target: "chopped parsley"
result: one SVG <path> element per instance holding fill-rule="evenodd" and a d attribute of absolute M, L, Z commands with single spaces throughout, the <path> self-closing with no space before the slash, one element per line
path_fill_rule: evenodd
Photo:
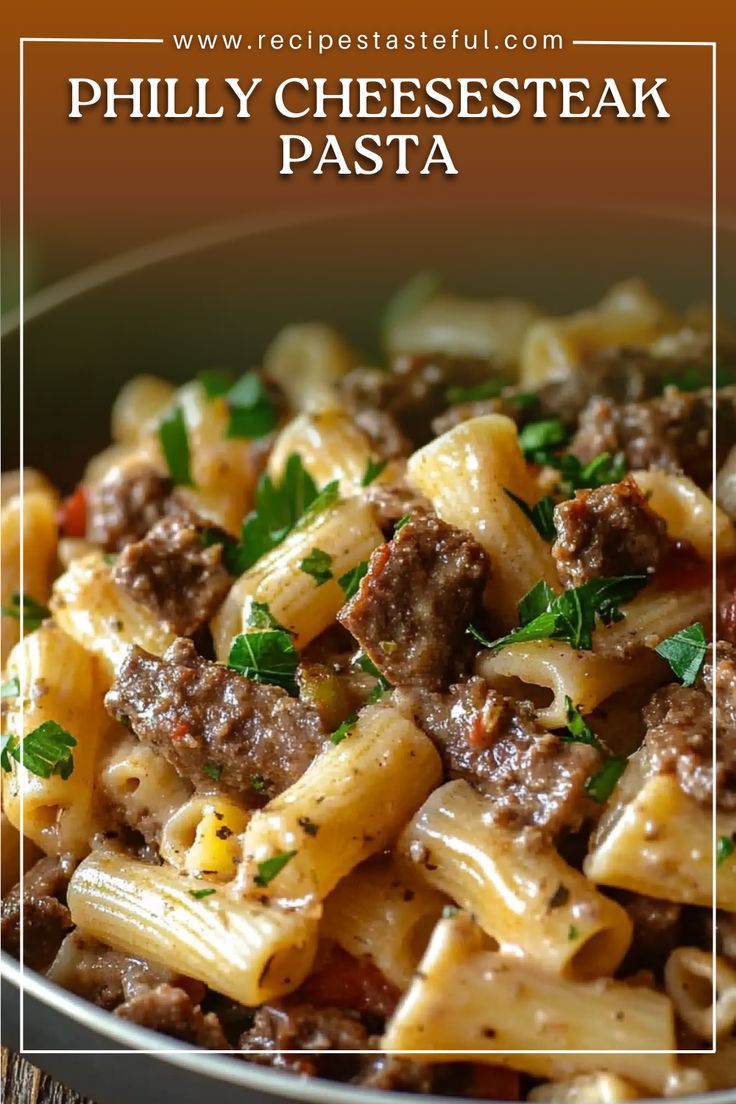
<path fill-rule="evenodd" d="M 278 420 L 277 411 L 259 374 L 254 371 L 248 371 L 227 391 L 225 397 L 229 412 L 229 423 L 226 436 L 233 438 L 258 439 L 265 436 L 275 428 Z"/>
<path fill-rule="evenodd" d="M 201 900 L 215 893 L 216 892 L 214 888 L 203 888 L 205 889 L 189 890 L 190 896 L 197 900 Z"/>
<path fill-rule="evenodd" d="M 608 484 L 621 482 L 627 470 L 624 456 L 620 453 L 613 456 L 606 451 L 596 456 L 585 465 L 573 454 L 567 453 L 555 459 L 552 464 L 560 470 L 559 491 L 566 497 L 572 497 L 576 490 L 586 488 L 597 488 Z"/>
<path fill-rule="evenodd" d="M 364 672 L 374 677 L 377 681 L 367 700 L 368 703 L 373 703 L 379 700 L 385 691 L 392 689 L 392 685 L 380 671 L 368 655 L 361 653 L 354 662 L 354 665 Z"/>
<path fill-rule="evenodd" d="M 44 620 L 50 616 L 50 612 L 46 606 L 38 602 L 28 594 L 21 594 L 17 592 L 12 594 L 10 604 L 1 606 L 2 616 L 8 616 L 20 621 L 22 616 L 25 630 L 30 632 L 37 628 Z"/>
<path fill-rule="evenodd" d="M 343 721 L 330 735 L 330 740 L 333 745 L 339 745 L 350 733 L 357 722 L 358 718 L 357 712 L 354 712 Z"/>
<path fill-rule="evenodd" d="M 395 523 L 394 528 L 394 535 L 402 529 L 411 519 L 411 514 L 405 514 Z"/>
<path fill-rule="evenodd" d="M 245 559 L 243 546 L 235 538 L 219 529 L 213 528 L 204 528 L 199 536 L 204 547 L 210 547 L 218 544 L 222 546 L 222 560 L 229 574 L 237 578 L 245 571 L 247 566 Z"/>
<path fill-rule="evenodd" d="M 599 739 L 585 721 L 578 707 L 574 705 L 570 697 L 566 694 L 565 698 L 566 712 L 566 720 L 568 733 L 560 738 L 565 742 L 585 743 L 602 751 Z"/>
<path fill-rule="evenodd" d="M 258 863 L 258 872 L 254 879 L 256 885 L 264 887 L 268 885 L 297 853 L 297 850 L 293 850 L 277 854 L 268 859 Z"/>
<path fill-rule="evenodd" d="M 344 593 L 344 598 L 345 602 L 349 601 L 357 591 L 361 581 L 368 571 L 368 561 L 361 561 L 356 567 L 350 570 L 343 575 L 339 577 L 338 582 Z"/>
<path fill-rule="evenodd" d="M 457 906 L 451 905 L 444 905 L 441 914 L 443 919 L 448 919 L 453 917 L 459 914 L 460 910 Z"/>
<path fill-rule="evenodd" d="M 250 785 L 253 790 L 258 793 L 263 793 L 266 788 L 266 782 L 261 775 L 252 775 L 250 778 Z"/>
<path fill-rule="evenodd" d="M 311 576 L 314 580 L 318 588 L 333 579 L 332 567 L 332 556 L 327 552 L 318 548 L 313 548 L 307 556 L 300 562 L 299 567 L 301 571 Z"/>
<path fill-rule="evenodd" d="M 569 431 L 567 427 L 560 419 L 552 418 L 529 423 L 523 427 L 519 434 L 519 444 L 527 460 L 535 464 L 557 466 L 556 455 L 557 451 L 568 443 L 569 437 Z"/>
<path fill-rule="evenodd" d="M 219 781 L 223 772 L 223 765 L 212 761 L 208 761 L 204 763 L 203 768 L 204 772 L 214 781 Z"/>
<path fill-rule="evenodd" d="M 719 866 L 734 854 L 735 847 L 733 839 L 727 836 L 720 836 L 717 842 L 716 859 L 716 865 Z"/>
<path fill-rule="evenodd" d="M 20 695 L 20 683 L 17 676 L 14 676 L 0 684 L 0 699 L 6 699 L 15 698 Z"/>
<path fill-rule="evenodd" d="M 508 385 L 506 380 L 501 378 L 488 380 L 473 386 L 449 386 L 445 393 L 445 399 L 448 404 L 454 405 L 485 401 L 499 396 L 503 388 Z"/>
<path fill-rule="evenodd" d="M 700 366 L 696 364 L 692 364 L 678 371 L 667 374 L 662 377 L 661 384 L 663 389 L 667 386 L 674 386 L 682 391 L 695 391 L 712 386 L 713 380 L 712 366 Z M 717 389 L 736 383 L 736 370 L 723 365 L 717 365 L 715 372 L 715 383 Z"/>
<path fill-rule="evenodd" d="M 686 686 L 692 686 L 696 680 L 701 669 L 705 657 L 707 646 L 703 626 L 699 623 L 695 623 L 664 640 L 654 649 L 662 658 L 666 659 L 676 677 Z"/>
<path fill-rule="evenodd" d="M 291 694 L 296 696 L 297 690 L 295 674 L 298 663 L 298 657 L 291 634 L 283 630 L 269 629 L 237 635 L 232 643 L 228 660 L 228 666 L 256 682 L 280 686 Z"/>
<path fill-rule="evenodd" d="M 361 479 L 361 487 L 367 487 L 379 477 L 388 465 L 388 460 L 386 459 L 375 461 L 369 457 L 365 470 Z"/>
<path fill-rule="evenodd" d="M 597 773 L 593 775 L 586 781 L 585 788 L 590 797 L 597 803 L 605 803 L 611 795 L 627 764 L 627 756 L 612 756 L 604 764 Z"/>
<path fill-rule="evenodd" d="M 3 770 L 9 771 L 11 767 L 9 757 L 22 764 L 29 772 L 46 779 L 56 774 L 66 781 L 74 770 L 74 762 L 71 750 L 77 743 L 76 739 L 65 729 L 55 721 L 47 720 L 26 735 L 21 744 L 13 734 L 2 737 L 2 747 L 0 751 L 0 761 Z"/>
<path fill-rule="evenodd" d="M 190 468 L 190 450 L 186 424 L 181 407 L 175 407 L 161 418 L 158 428 L 158 437 L 171 478 L 176 485 L 185 486 L 194 486 Z"/>
<path fill-rule="evenodd" d="M 259 602 L 255 600 L 251 602 L 247 618 L 247 627 L 257 629 L 276 629 L 285 632 L 289 632 L 275 617 L 272 613 L 267 603 Z"/>
<path fill-rule="evenodd" d="M 334 502 L 338 496 L 338 485 L 336 481 L 319 491 L 312 478 L 306 470 L 299 455 L 293 453 L 287 460 L 280 481 L 275 481 L 268 473 L 264 473 L 259 480 L 255 495 L 255 508 L 246 518 L 243 524 L 241 536 L 242 558 L 242 572 L 250 567 L 264 554 L 280 544 L 297 525 Z"/>
<path fill-rule="evenodd" d="M 208 398 L 212 400 L 221 397 L 225 396 L 232 386 L 232 380 L 230 374 L 224 370 L 216 369 L 205 369 L 198 373 L 197 378 L 204 390 Z"/>
<path fill-rule="evenodd" d="M 592 646 L 592 634 L 598 617 L 605 625 L 621 620 L 624 616 L 619 607 L 632 599 L 647 582 L 646 575 L 627 576 L 593 579 L 578 587 L 570 588 L 557 595 L 547 583 L 542 580 L 523 596 L 517 606 L 521 625 L 496 641 L 489 641 L 478 629 L 471 625 L 468 630 L 482 645 L 496 650 L 516 643 L 546 639 L 565 641 L 577 649 L 590 650 Z"/>
<path fill-rule="evenodd" d="M 530 521 L 543 539 L 553 541 L 556 537 L 556 530 L 554 522 L 554 513 L 555 503 L 551 496 L 547 495 L 540 499 L 533 507 L 529 507 L 527 503 L 508 489 L 504 488 L 505 492 L 516 504 Z"/>
<path fill-rule="evenodd" d="M 573 941 L 577 940 L 580 936 L 580 932 L 578 928 L 574 925 L 570 923 L 568 930 L 568 941 Z"/>
<path fill-rule="evenodd" d="M 306 834 L 312 837 L 316 836 L 319 830 L 319 825 L 313 821 L 308 817 L 305 816 L 298 818 L 298 824 Z"/>

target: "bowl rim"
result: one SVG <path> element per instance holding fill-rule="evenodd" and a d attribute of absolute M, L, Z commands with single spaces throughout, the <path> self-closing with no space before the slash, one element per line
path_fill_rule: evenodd
<path fill-rule="evenodd" d="M 17 991 L 20 1004 L 23 992 L 52 1010 L 119 1046 L 114 1050 L 62 1051 L 43 1050 L 21 1051 L 29 1056 L 57 1053 L 96 1055 L 117 1054 L 130 1050 L 212 1079 L 307 1104 L 388 1104 L 396 1092 L 291 1073 L 244 1061 L 236 1062 L 224 1053 L 212 1053 L 120 1019 L 19 963 L 3 950 L 0 954 L 0 977 Z M 88 292 L 149 267 L 250 236 L 328 224 L 369 215 L 417 213 L 418 207 L 374 204 L 338 212 L 278 210 L 248 217 L 209 223 L 138 246 L 85 267 L 25 297 L 23 319 L 25 326 Z M 587 218 L 606 213 L 646 220 L 662 226 L 675 224 L 708 227 L 709 218 L 679 211 L 652 212 L 633 207 L 591 206 L 583 212 Z M 676 1098 L 684 1104 L 734 1104 L 736 1089 L 724 1089 Z M 10 337 L 20 329 L 20 310 L 17 306 L 0 319 L 0 339 Z M 736 215 L 721 215 L 717 231 L 736 241 Z M 468 1098 L 431 1095 L 421 1095 L 426 1104 L 466 1104 Z M 572 204 L 560 203 L 546 213 L 580 215 L 579 210 Z M 489 211 L 487 202 L 467 204 L 463 210 Z M 503 209 L 524 212 L 526 203 L 505 204 Z M 421 214 L 432 215 L 433 207 L 421 205 Z M 645 1097 L 637 1103 L 660 1102 L 660 1098 Z M 434 213 L 452 213 L 453 208 L 434 208 Z M 541 207 L 534 214 L 545 215 Z"/>

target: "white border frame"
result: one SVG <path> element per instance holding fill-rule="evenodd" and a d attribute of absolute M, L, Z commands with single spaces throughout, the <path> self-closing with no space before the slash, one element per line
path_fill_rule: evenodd
<path fill-rule="evenodd" d="M 157 44 L 164 44 L 164 38 L 82 38 L 28 37 L 20 36 L 19 41 L 19 290 L 18 328 L 19 332 L 19 407 L 20 429 L 19 439 L 20 489 L 20 526 L 24 530 L 24 474 L 25 452 L 24 430 L 25 280 L 25 208 L 24 193 L 25 175 L 24 50 L 26 43 Z M 585 40 L 573 40 L 571 44 L 583 46 L 673 46 L 710 48 L 712 60 L 711 222 L 712 308 L 712 385 L 715 393 L 716 379 L 717 230 L 717 110 L 717 41 Z M 121 1054 L 129 1050 L 123 1045 L 118 1049 L 84 1049 L 54 1050 L 29 1049 L 25 1047 L 25 988 L 23 900 L 20 896 L 20 961 L 19 965 L 20 1055 L 54 1054 L 87 1055 Z M 503 1053 L 525 1055 L 662 1055 L 699 1055 L 716 1053 L 715 1006 L 714 1005 L 711 1050 L 567 1050 L 510 1050 Z M 716 797 L 714 788 L 712 809 L 713 821 L 713 895 L 712 916 L 713 938 L 712 955 L 714 975 L 716 964 Z M 713 601 L 712 628 L 715 649 L 717 623 L 715 593 L 716 573 L 716 549 L 714 541 L 712 560 Z M 172 1048 L 164 1049 L 139 1049 L 134 1053 L 171 1058 Z M 716 448 L 716 419 L 714 402 L 712 416 L 712 464 L 715 472 Z M 466 1056 L 487 1055 L 488 1050 L 447 1050 L 443 1053 Z M 422 1049 L 397 1052 L 403 1055 L 417 1056 L 435 1054 L 435 1050 Z M 715 707 L 713 713 L 713 765 L 716 772 Z M 241 1050 L 208 1050 L 207 1054 L 242 1054 Z M 375 1050 L 344 1050 L 341 1054 L 375 1054 Z M 21 556 L 20 571 L 20 592 L 24 593 L 24 564 Z M 24 847 L 24 810 L 21 802 L 21 849 Z M 182 1048 L 193 1054 L 202 1054 L 201 1048 L 194 1046 Z M 21 651 L 20 677 L 23 683 L 25 658 Z M 310 1052 L 283 1049 L 280 1054 L 301 1054 Z M 21 604 L 20 629 L 23 636 L 24 616 Z M 713 529 L 715 534 L 716 506 L 713 502 Z M 250 1054 L 274 1054 L 274 1051 L 254 1051 Z M 21 699 L 21 724 L 23 720 L 23 704 Z"/>

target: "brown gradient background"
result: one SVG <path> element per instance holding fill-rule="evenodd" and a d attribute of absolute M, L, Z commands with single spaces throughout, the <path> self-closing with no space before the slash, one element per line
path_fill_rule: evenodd
<path fill-rule="evenodd" d="M 273 2 L 192 4 L 179 2 L 57 5 L 9 1 L 2 17 L 2 185 L 6 303 L 13 295 L 17 224 L 18 36 L 163 36 L 165 45 L 26 45 L 26 217 L 29 281 L 34 288 L 118 250 L 214 220 L 276 210 L 346 211 L 367 205 L 461 205 L 471 202 L 618 209 L 682 214 L 707 220 L 710 206 L 710 50 L 705 48 L 572 46 L 571 38 L 716 39 L 719 44 L 719 208 L 724 219 L 736 213 L 736 79 L 736 14 L 723 0 L 690 5 L 622 0 L 617 4 L 528 1 L 524 6 L 503 0 L 493 6 L 469 1 L 447 5 L 409 5 L 380 0 L 364 4 Z M 523 76 L 587 76 L 594 85 L 603 77 L 667 76 L 664 98 L 672 117 L 665 121 L 486 121 L 284 121 L 270 107 L 276 83 L 292 75 Z M 76 122 L 67 119 L 69 76 L 207 76 L 263 76 L 250 121 L 103 120 L 96 113 Z M 335 51 L 323 56 L 303 51 L 176 51 L 171 33 L 328 31 L 415 30 L 446 33 L 455 26 L 470 32 L 488 27 L 497 41 L 507 32 L 563 33 L 563 51 L 420 52 Z M 397 178 L 387 169 L 378 177 L 279 176 L 279 133 L 291 130 L 313 136 L 333 130 L 346 138 L 365 131 L 443 132 L 461 175 Z"/>

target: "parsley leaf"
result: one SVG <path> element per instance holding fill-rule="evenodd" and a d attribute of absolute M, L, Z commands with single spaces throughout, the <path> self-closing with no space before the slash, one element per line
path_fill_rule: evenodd
<path fill-rule="evenodd" d="M 258 373 L 254 371 L 248 371 L 228 391 L 225 397 L 229 410 L 229 423 L 227 433 L 228 438 L 238 438 L 255 439 L 264 437 L 276 427 L 278 419 L 277 412 L 265 386 Z"/>
<path fill-rule="evenodd" d="M 255 884 L 264 887 L 268 885 L 297 853 L 296 849 L 291 851 L 279 853 L 268 859 L 258 863 L 258 874 L 254 877 Z"/>
<path fill-rule="evenodd" d="M 260 793 L 264 792 L 266 788 L 266 782 L 261 775 L 252 775 L 250 778 L 250 786 L 255 792 Z"/>
<path fill-rule="evenodd" d="M 569 430 L 560 419 L 545 419 L 529 423 L 523 427 L 519 434 L 519 444 L 527 460 L 535 464 L 556 466 L 555 453 L 569 441 Z"/>
<path fill-rule="evenodd" d="M 369 457 L 365 470 L 361 479 L 361 487 L 367 487 L 379 477 L 388 465 L 388 459 L 375 461 Z"/>
<path fill-rule="evenodd" d="M 13 733 L 0 735 L 0 766 L 3 771 L 8 772 L 12 771 L 12 765 L 10 762 L 10 756 L 18 745 L 17 737 Z"/>
<path fill-rule="evenodd" d="M 338 582 L 344 593 L 344 598 L 345 602 L 349 601 L 355 594 L 358 590 L 361 581 L 368 571 L 368 561 L 364 560 L 343 575 L 339 577 Z"/>
<path fill-rule="evenodd" d="M 490 641 L 472 625 L 468 630 L 481 644 L 494 650 L 517 643 L 545 639 L 565 641 L 577 649 L 590 650 L 597 616 L 605 624 L 623 619 L 619 605 L 629 602 L 647 582 L 647 576 L 632 575 L 591 580 L 581 586 L 567 589 L 557 596 L 543 580 L 536 584 L 518 603 L 520 626 L 498 640 Z"/>
<path fill-rule="evenodd" d="M 276 629 L 285 632 L 289 632 L 273 615 L 267 603 L 258 602 L 254 600 L 251 603 L 247 619 L 247 627 L 259 629 Z"/>
<path fill-rule="evenodd" d="M 726 836 L 720 836 L 717 842 L 716 859 L 716 865 L 719 866 L 729 858 L 734 853 L 735 847 L 733 839 Z"/>
<path fill-rule="evenodd" d="M 333 745 L 338 745 L 347 737 L 354 726 L 357 722 L 358 717 L 357 712 L 354 712 L 341 723 L 336 730 L 331 733 L 329 739 Z"/>
<path fill-rule="evenodd" d="M 246 518 L 243 524 L 241 538 L 243 571 L 250 567 L 264 554 L 280 544 L 296 525 L 337 499 L 338 485 L 335 481 L 319 491 L 297 453 L 288 457 L 280 482 L 275 482 L 267 472 L 263 474 L 258 483 L 255 496 L 255 508 Z"/>
<path fill-rule="evenodd" d="M 449 386 L 445 393 L 445 399 L 447 403 L 453 405 L 476 402 L 480 402 L 497 397 L 507 384 L 507 380 L 499 378 L 485 381 L 473 386 Z"/>
<path fill-rule="evenodd" d="M 194 486 L 190 469 L 190 451 L 186 425 L 183 412 L 180 407 L 176 407 L 160 420 L 158 428 L 158 437 L 171 478 L 176 485 L 187 486 Z"/>
<path fill-rule="evenodd" d="M 317 548 L 313 548 L 305 558 L 300 562 L 299 566 L 300 570 L 309 575 L 314 579 L 317 587 L 322 586 L 333 578 L 332 569 L 332 556 L 324 550 Z"/>
<path fill-rule="evenodd" d="M 578 928 L 574 925 L 570 923 L 568 930 L 568 941 L 574 941 L 580 937 L 580 932 Z"/>
<path fill-rule="evenodd" d="M 222 560 L 229 574 L 237 578 L 246 570 L 243 546 L 233 537 L 216 528 L 204 528 L 199 536 L 204 547 L 210 547 L 218 544 L 222 545 Z"/>
<path fill-rule="evenodd" d="M 612 756 L 604 764 L 597 773 L 591 776 L 585 783 L 585 788 L 590 797 L 597 803 L 605 803 L 611 795 L 627 764 L 627 756 Z"/>
<path fill-rule="evenodd" d="M 444 905 L 442 911 L 441 915 L 443 919 L 449 919 L 459 914 L 460 910 L 458 906 L 450 905 Z"/>
<path fill-rule="evenodd" d="M 532 523 L 542 538 L 552 542 L 556 537 L 556 528 L 554 522 L 554 511 L 555 503 L 551 496 L 547 495 L 540 499 L 531 509 L 526 502 L 508 489 L 504 488 L 505 492 L 517 505 Z"/>
<path fill-rule="evenodd" d="M 0 688 L 0 699 L 6 699 L 15 698 L 20 695 L 20 683 L 18 677 L 15 676 L 1 683 Z"/>
<path fill-rule="evenodd" d="M 203 764 L 203 771 L 214 781 L 219 781 L 224 769 L 222 764 L 217 763 L 213 761 L 208 761 Z"/>
<path fill-rule="evenodd" d="M 256 682 L 280 686 L 291 694 L 296 696 L 297 690 L 295 674 L 298 663 L 298 655 L 294 647 L 292 636 L 287 631 L 270 629 L 237 635 L 232 643 L 228 660 L 228 666 Z"/>
<path fill-rule="evenodd" d="M 575 742 L 588 744 L 602 751 L 599 739 L 585 721 L 579 709 L 573 703 L 570 697 L 566 694 L 565 699 L 568 735 L 564 735 L 560 738 L 565 742 Z"/>
<path fill-rule="evenodd" d="M 225 396 L 232 386 L 232 380 L 229 373 L 223 370 L 217 369 L 206 369 L 198 373 L 197 379 L 201 384 L 208 398 L 212 400 L 221 397 Z"/>
<path fill-rule="evenodd" d="M 705 658 L 707 646 L 703 626 L 699 623 L 694 623 L 661 642 L 654 650 L 667 661 L 676 677 L 686 686 L 692 686 L 697 678 Z"/>
<path fill-rule="evenodd" d="M 402 529 L 411 519 L 411 514 L 404 514 L 394 525 L 394 535 Z"/>
<path fill-rule="evenodd" d="M 368 655 L 361 653 L 354 662 L 354 665 L 364 672 L 376 678 L 377 682 L 377 686 L 374 690 L 380 689 L 380 694 L 392 688 L 391 684 L 380 671 Z M 377 700 L 371 696 L 368 701 Z"/>
<path fill-rule="evenodd" d="M 606 451 L 594 457 L 585 465 L 573 454 L 567 453 L 553 461 L 554 466 L 558 467 L 561 477 L 558 485 L 560 492 L 569 498 L 573 496 L 576 490 L 586 488 L 596 488 L 607 484 L 620 482 L 627 470 L 624 456 L 620 453 L 613 456 Z"/>
<path fill-rule="evenodd" d="M 199 900 L 203 899 L 215 893 L 216 892 L 214 888 L 204 888 L 206 889 L 190 890 L 189 889 L 189 893 L 194 899 Z"/>
<path fill-rule="evenodd" d="M 307 524 L 311 519 L 319 513 L 327 509 L 337 501 L 339 497 L 339 481 L 335 480 L 325 485 L 319 492 L 317 496 L 314 500 L 306 509 L 298 522 L 298 527 L 300 528 Z"/>
<path fill-rule="evenodd" d="M 46 779 L 57 773 L 64 781 L 69 778 L 74 768 L 74 760 L 70 749 L 78 744 L 76 739 L 65 729 L 55 721 L 47 720 L 26 735 L 21 744 L 15 737 L 5 738 L 5 745 L 2 750 L 3 769 L 9 770 L 8 754 L 31 773 Z"/>
<path fill-rule="evenodd" d="M 22 613 L 25 630 L 30 632 L 37 628 L 44 620 L 50 616 L 50 612 L 46 606 L 39 603 L 29 595 L 16 592 L 12 594 L 10 605 L 2 605 L 1 610 L 3 616 L 8 616 L 20 621 Z"/>

